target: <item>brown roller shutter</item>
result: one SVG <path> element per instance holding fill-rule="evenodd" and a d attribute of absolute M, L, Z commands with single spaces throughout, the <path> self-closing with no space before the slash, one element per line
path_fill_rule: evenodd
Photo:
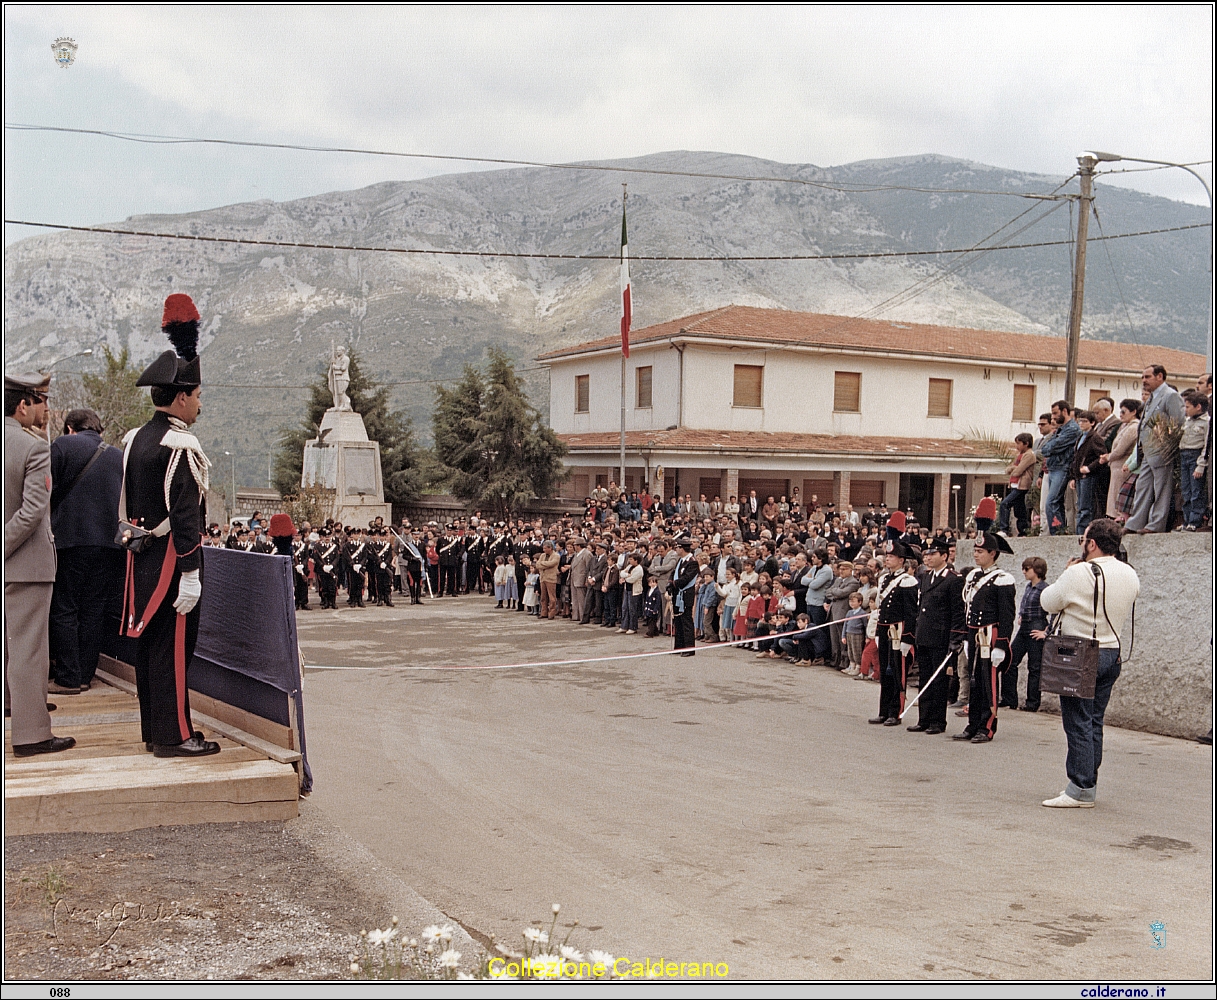
<path fill-rule="evenodd" d="M 945 379 L 929 378 L 928 407 L 927 416 L 932 417 L 951 417 L 951 409 L 953 380 Z"/>
<path fill-rule="evenodd" d="M 753 407 L 758 408 L 762 406 L 763 366 L 736 364 L 734 368 L 734 380 L 733 405 L 740 407 Z"/>
<path fill-rule="evenodd" d="M 860 393 L 861 373 L 836 371 L 834 381 L 834 412 L 860 412 Z"/>

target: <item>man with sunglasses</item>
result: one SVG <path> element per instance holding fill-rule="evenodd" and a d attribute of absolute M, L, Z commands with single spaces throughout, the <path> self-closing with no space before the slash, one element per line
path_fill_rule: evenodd
<path fill-rule="evenodd" d="M 56 571 L 56 555 L 50 523 L 50 449 L 44 433 L 50 376 L 37 373 L 5 376 L 4 396 L 5 430 L 4 566 L 6 714 L 11 714 L 13 753 L 19 757 L 64 751 L 76 744 L 72 737 L 53 736 L 46 698 L 49 673 L 49 614 Z"/>

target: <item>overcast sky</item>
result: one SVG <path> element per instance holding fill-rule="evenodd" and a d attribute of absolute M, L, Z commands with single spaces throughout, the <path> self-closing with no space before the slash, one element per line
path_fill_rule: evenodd
<path fill-rule="evenodd" d="M 1212 12 L 1208 5 L 979 8 L 471 8 L 41 7 L 5 6 L 5 122 L 546 160 L 620 158 L 673 149 L 715 150 L 824 166 L 865 159 L 932 152 L 1027 171 L 1067 175 L 1087 147 L 1176 162 L 1212 157 Z M 106 138 L 7 132 L 5 136 L 5 217 L 82 224 L 115 221 L 136 213 L 188 211 L 261 198 L 284 199 L 470 168 L 464 166 L 334 154 L 137 145 Z M 1207 204 L 1200 184 L 1180 170 L 1108 178 L 1165 197 Z M 65 71 L 53 61 L 51 42 L 63 34 L 80 44 L 76 63 Z M 6 225 L 6 244 L 32 232 Z"/>

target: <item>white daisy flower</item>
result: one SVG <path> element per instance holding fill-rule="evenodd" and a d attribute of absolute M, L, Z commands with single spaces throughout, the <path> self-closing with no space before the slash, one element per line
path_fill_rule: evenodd
<path fill-rule="evenodd" d="M 611 970 L 615 962 L 615 957 L 609 953 L 596 949 L 592 949 L 587 956 L 594 967 L 597 963 L 603 965 L 606 969 Z"/>
<path fill-rule="evenodd" d="M 562 945 L 559 950 L 562 958 L 567 961 L 580 962 L 584 960 L 583 954 L 576 949 L 566 945 Z"/>
<path fill-rule="evenodd" d="M 383 930 L 375 929 L 367 934 L 368 943 L 373 947 L 385 945 L 397 935 L 396 929 L 387 929 Z"/>
<path fill-rule="evenodd" d="M 438 939 L 441 933 L 441 928 L 437 925 L 429 925 L 422 930 L 421 935 L 424 940 L 432 941 Z"/>
<path fill-rule="evenodd" d="M 534 943 L 548 943 L 548 934 L 540 929 L 529 927 L 524 930 L 523 936 L 527 942 Z"/>
<path fill-rule="evenodd" d="M 459 965 L 461 957 L 461 953 L 452 949 L 447 949 L 440 955 L 438 960 L 440 965 L 447 969 L 456 969 Z"/>

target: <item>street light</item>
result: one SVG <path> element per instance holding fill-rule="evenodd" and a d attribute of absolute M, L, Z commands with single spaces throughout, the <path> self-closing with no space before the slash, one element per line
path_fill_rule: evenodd
<path fill-rule="evenodd" d="M 959 513 L 959 499 L 961 487 L 959 484 L 953 484 L 951 487 L 953 498 L 953 504 L 955 511 L 955 519 L 956 517 L 955 529 L 958 531 L 962 530 Z"/>
<path fill-rule="evenodd" d="M 1135 162 L 1182 169 L 1196 178 L 1202 185 L 1210 202 L 1210 212 L 1213 213 L 1213 194 L 1210 185 L 1199 173 L 1186 164 L 1167 161 L 1134 157 L 1102 151 L 1089 151 L 1099 162 Z M 1213 315 L 1214 309 L 1213 284 L 1210 279 L 1209 288 L 1209 311 L 1206 344 L 1206 364 L 1211 373 L 1213 365 Z M 1212 236 L 1210 231 L 1210 274 L 1213 270 L 1213 259 Z"/>
<path fill-rule="evenodd" d="M 93 349 L 89 348 L 77 353 L 61 358 L 51 363 L 44 371 L 48 372 L 57 365 L 72 359 L 84 356 L 91 356 L 93 353 Z"/>

